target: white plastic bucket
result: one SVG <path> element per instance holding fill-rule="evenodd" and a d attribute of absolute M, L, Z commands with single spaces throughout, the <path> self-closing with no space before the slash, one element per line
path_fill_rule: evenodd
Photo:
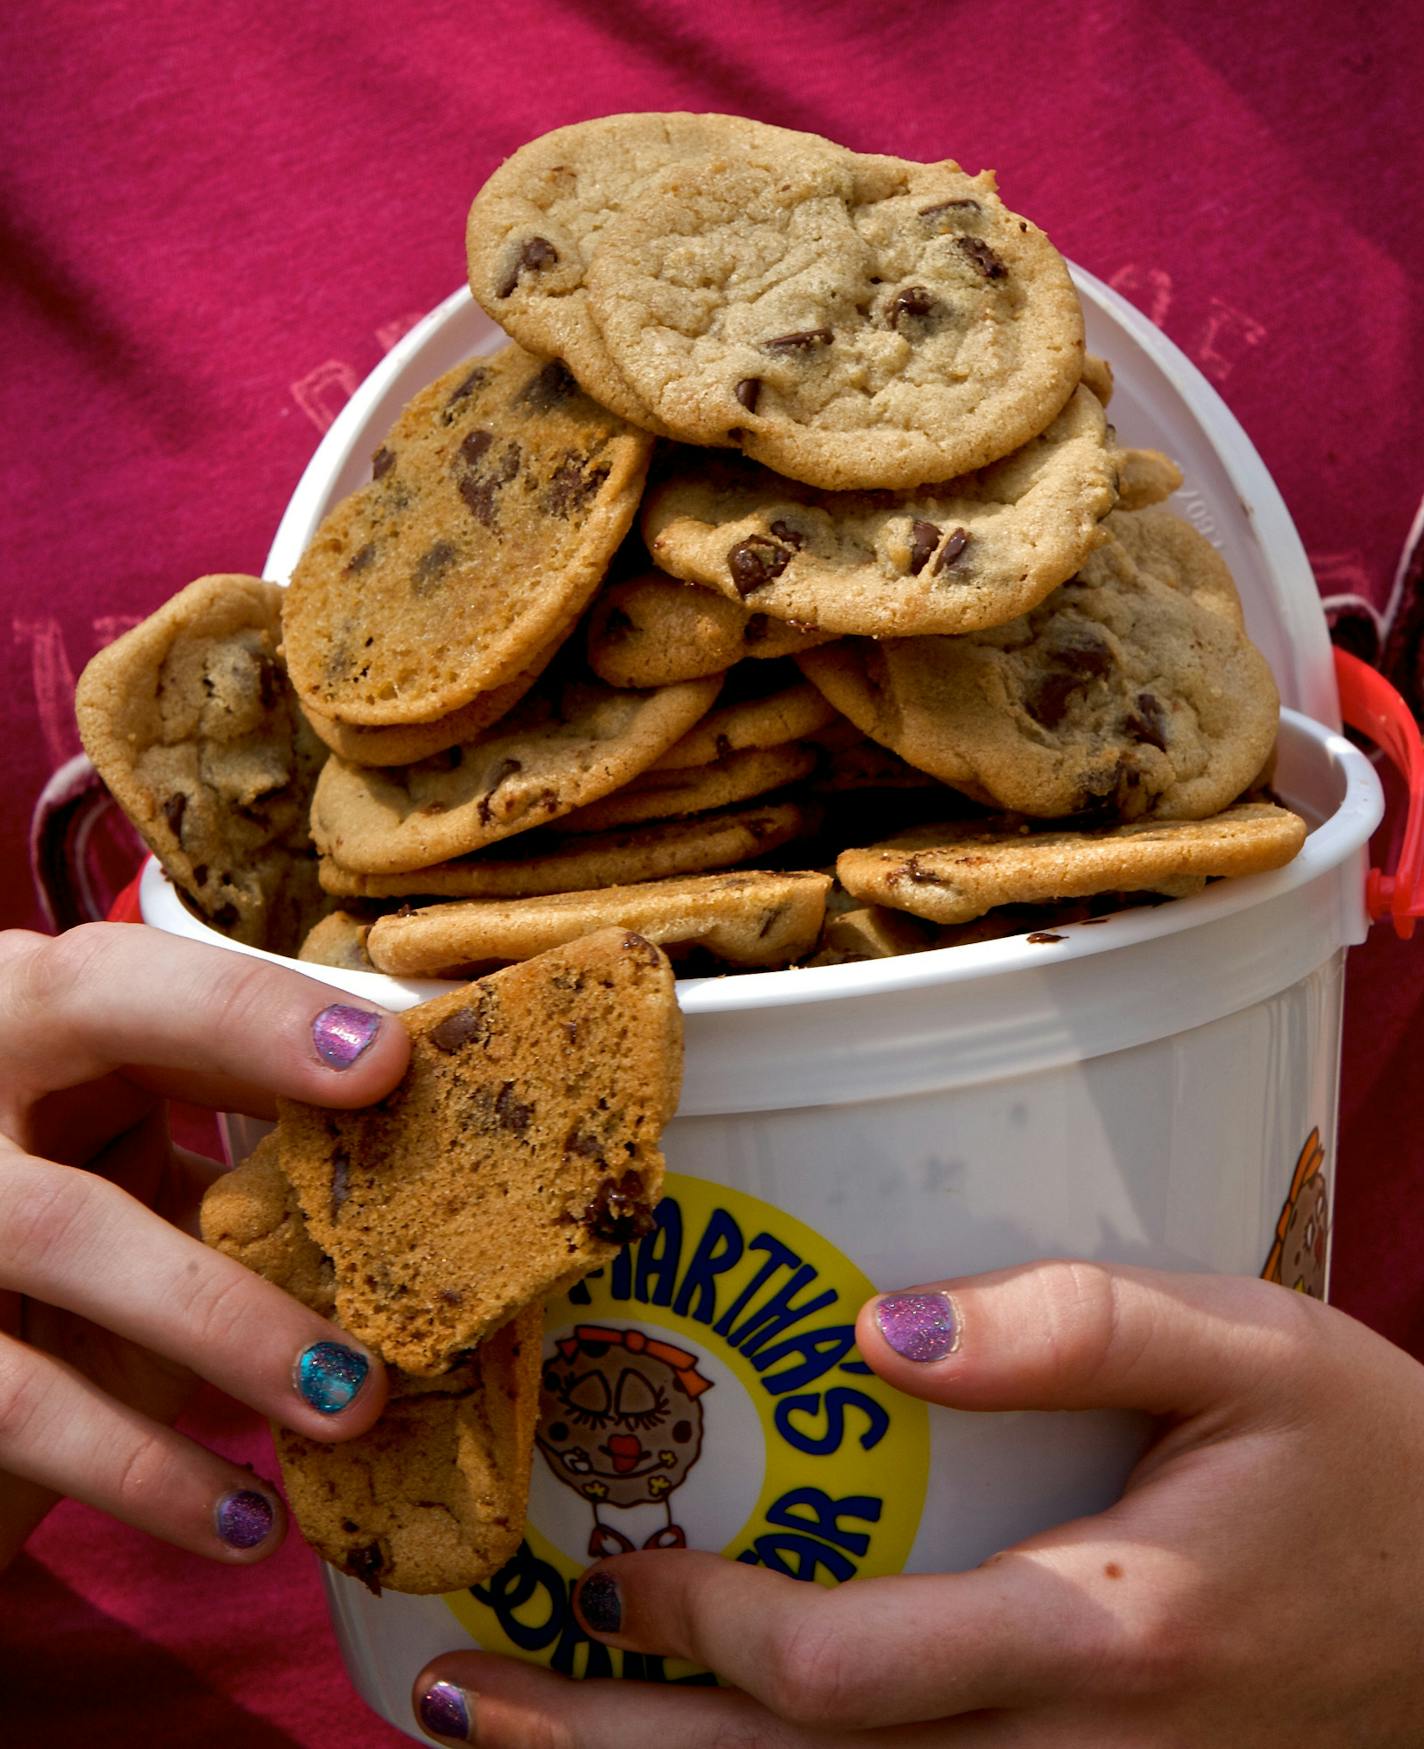
<path fill-rule="evenodd" d="M 523 1654 L 567 1671 L 673 1679 L 679 1671 L 589 1645 L 572 1619 L 568 1593 L 592 1550 L 686 1542 L 823 1581 L 873 1573 L 962 1567 L 1037 1529 L 1110 1503 L 1142 1445 L 1144 1424 L 1117 1413 L 962 1415 L 898 1398 L 869 1374 L 848 1344 L 856 1307 L 873 1292 L 1054 1254 L 1261 1275 L 1324 1292 L 1346 946 L 1364 939 L 1365 848 L 1383 807 L 1371 764 L 1332 728 L 1337 710 L 1327 637 L 1309 570 L 1280 498 L 1240 428 L 1196 370 L 1136 312 L 1087 275 L 1079 275 L 1093 346 L 1117 371 L 1113 416 L 1127 442 L 1159 445 L 1182 462 L 1189 484 L 1177 506 L 1224 549 L 1285 700 L 1276 786 L 1314 825 L 1301 856 L 1276 873 L 1216 884 L 1195 898 L 1057 930 L 1060 940 L 1006 939 L 881 962 L 683 982 L 687 1065 L 681 1106 L 665 1138 L 670 1180 L 656 1233 L 548 1312 L 545 1346 L 565 1399 L 542 1426 L 525 1547 L 494 1581 L 451 1598 L 377 1597 L 327 1569 L 336 1632 L 357 1687 L 378 1712 L 409 1734 L 408 1684 L 428 1657 L 464 1643 Z M 408 335 L 354 397 L 317 452 L 280 527 L 267 574 L 285 578 L 327 507 L 361 481 L 391 418 L 419 386 L 498 336 L 462 292 Z M 443 986 L 304 964 L 309 976 L 400 1009 Z M 139 894 L 149 924 L 232 947 L 188 912 L 153 863 Z M 611 1470 L 597 1452 L 605 1428 L 635 1429 L 642 1456 Z M 255 1139 L 245 1120 L 231 1120 L 236 1152 Z"/>

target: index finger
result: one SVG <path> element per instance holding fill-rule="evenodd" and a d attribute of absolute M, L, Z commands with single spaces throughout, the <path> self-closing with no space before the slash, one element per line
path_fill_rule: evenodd
<path fill-rule="evenodd" d="M 403 1074 L 409 1055 L 408 1034 L 386 1011 L 277 964 L 130 924 L 86 924 L 53 938 L 15 930 L 0 937 L 0 1055 L 7 1067 L 4 1117 L 11 1134 L 21 1142 L 25 1110 L 44 1096 L 121 1072 L 158 1092 L 260 1116 L 272 1116 L 276 1094 L 330 1107 L 361 1107 L 385 1095 Z"/>

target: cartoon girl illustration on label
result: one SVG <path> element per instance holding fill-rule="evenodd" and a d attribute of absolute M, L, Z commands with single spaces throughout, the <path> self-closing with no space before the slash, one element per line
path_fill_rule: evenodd
<path fill-rule="evenodd" d="M 1262 1277 L 1323 1301 L 1325 1297 L 1327 1247 L 1329 1231 L 1329 1196 L 1327 1176 L 1324 1171 L 1325 1154 L 1317 1127 L 1308 1135 L 1296 1162 L 1289 1193 L 1277 1223 L 1276 1236 Z"/>
<path fill-rule="evenodd" d="M 590 1503 L 594 1521 L 587 1552 L 594 1558 L 629 1552 L 639 1544 L 600 1516 L 610 1508 L 624 1512 L 651 1504 L 662 1505 L 666 1522 L 640 1543 L 643 1548 L 685 1547 L 687 1537 L 673 1519 L 669 1499 L 699 1458 L 703 1436 L 702 1396 L 713 1384 L 697 1370 L 696 1355 L 637 1329 L 578 1324 L 571 1335 L 555 1342 L 555 1354 L 544 1365 L 537 1442 L 555 1477 Z"/>

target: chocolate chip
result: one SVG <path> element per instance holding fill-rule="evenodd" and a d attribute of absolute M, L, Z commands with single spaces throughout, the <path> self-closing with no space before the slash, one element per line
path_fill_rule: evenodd
<path fill-rule="evenodd" d="M 782 574 L 794 555 L 792 549 L 766 537 L 750 536 L 733 546 L 727 554 L 728 567 L 734 586 L 743 598 Z"/>
<path fill-rule="evenodd" d="M 1005 277 L 1007 270 L 995 251 L 980 238 L 960 235 L 954 238 L 955 243 L 985 278 L 990 280 Z"/>
<path fill-rule="evenodd" d="M 378 1577 L 387 1565 L 378 1543 L 348 1549 L 342 1562 L 342 1570 L 361 1581 L 378 1598 L 382 1590 Z"/>
<path fill-rule="evenodd" d="M 478 388 L 482 386 L 490 379 L 487 367 L 475 365 L 450 394 L 442 411 L 442 422 L 449 425 L 456 416 L 458 405 Z"/>
<path fill-rule="evenodd" d="M 734 393 L 739 403 L 749 412 L 754 412 L 760 395 L 762 384 L 759 378 L 749 377 L 740 380 L 736 385 Z"/>
<path fill-rule="evenodd" d="M 331 1219 L 335 1221 L 349 1194 L 349 1155 L 344 1147 L 337 1146 L 332 1155 L 332 1173 L 330 1191 L 330 1209 Z"/>
<path fill-rule="evenodd" d="M 1027 935 L 1026 940 L 1032 944 L 1045 944 L 1061 942 L 1066 939 L 1063 935 L 1047 931 L 1037 931 Z"/>
<path fill-rule="evenodd" d="M 1161 703 L 1151 692 L 1140 692 L 1136 697 L 1134 710 L 1129 712 L 1125 721 L 1125 729 L 1135 740 L 1149 744 L 1161 751 L 1166 751 L 1168 735 L 1168 719 Z"/>
<path fill-rule="evenodd" d="M 383 446 L 375 451 L 372 460 L 372 480 L 379 480 L 387 474 L 394 465 L 396 457 L 394 452 Z"/>
<path fill-rule="evenodd" d="M 502 299 L 512 295 L 524 271 L 537 272 L 557 263 L 559 257 L 556 249 L 546 238 L 534 236 L 526 240 L 519 252 L 513 259 L 504 279 L 497 288 L 496 295 Z"/>
<path fill-rule="evenodd" d="M 631 616 L 622 609 L 614 606 L 605 613 L 602 623 L 602 635 L 607 639 L 622 640 L 635 630 L 635 623 Z"/>
<path fill-rule="evenodd" d="M 565 1151 L 581 1157 L 593 1160 L 600 1165 L 606 1165 L 602 1145 L 596 1137 L 575 1130 L 570 1132 L 565 1143 Z"/>
<path fill-rule="evenodd" d="M 919 209 L 919 217 L 926 219 L 935 220 L 953 215 L 957 217 L 967 216 L 970 212 L 977 213 L 982 210 L 980 201 L 969 197 L 963 197 L 938 203 Z"/>
<path fill-rule="evenodd" d="M 481 428 L 469 432 L 462 441 L 458 453 L 460 463 L 470 467 L 477 465 L 494 440 L 493 431 Z"/>
<path fill-rule="evenodd" d="M 941 539 L 941 529 L 929 520 L 917 519 L 912 522 L 911 532 L 909 571 L 911 575 L 918 575 L 928 561 Z"/>
<path fill-rule="evenodd" d="M 786 352 L 807 351 L 821 345 L 829 345 L 833 339 L 832 329 L 825 327 L 792 332 L 766 340 L 761 343 L 763 350 L 771 352 Z"/>
<path fill-rule="evenodd" d="M 1055 728 L 1066 716 L 1071 695 L 1082 682 L 1078 676 L 1066 670 L 1052 669 L 1042 677 L 1025 698 L 1025 711 L 1044 728 Z"/>
<path fill-rule="evenodd" d="M 770 534 L 799 551 L 805 546 L 805 536 L 783 519 L 776 519 L 770 525 Z"/>
<path fill-rule="evenodd" d="M 437 541 L 421 555 L 412 572 L 411 583 L 412 593 L 418 596 L 428 595 L 448 572 L 459 557 L 458 550 L 452 542 L 442 539 Z"/>
<path fill-rule="evenodd" d="M 519 772 L 522 768 L 521 761 L 511 758 L 505 758 L 495 769 L 485 794 L 480 801 L 478 809 L 478 816 L 482 824 L 487 825 L 491 824 L 493 819 L 492 800 L 495 793 L 503 782 L 509 777 Z"/>
<path fill-rule="evenodd" d="M 482 1012 L 469 1007 L 460 1007 L 437 1024 L 427 1036 L 430 1044 L 446 1054 L 452 1054 L 470 1042 L 482 1042 L 488 1031 L 487 1022 Z"/>
<path fill-rule="evenodd" d="M 641 1176 L 630 1168 L 616 1181 L 610 1176 L 599 1183 L 593 1199 L 587 1206 L 582 1217 L 583 1223 L 595 1237 L 620 1245 L 627 1244 L 651 1231 L 655 1224 L 650 1207 L 643 1197 Z"/>
<path fill-rule="evenodd" d="M 528 1128 L 533 1111 L 532 1104 L 521 1102 L 515 1095 L 513 1082 L 505 1081 L 495 1101 L 495 1112 L 500 1125 L 516 1134 L 523 1134 Z"/>
<path fill-rule="evenodd" d="M 162 807 L 164 818 L 170 830 L 181 845 L 181 834 L 182 824 L 187 805 L 187 795 L 182 792 L 176 792 L 164 800 Z"/>
<path fill-rule="evenodd" d="M 886 318 L 889 327 L 897 328 L 902 318 L 922 318 L 933 312 L 938 302 L 928 288 L 920 285 L 912 285 L 903 288 L 893 296 L 887 307 Z"/>
<path fill-rule="evenodd" d="M 495 463 L 486 473 L 473 471 L 486 453 L 488 445 L 480 445 L 470 457 L 470 471 L 462 472 L 457 479 L 457 490 L 472 514 L 486 527 L 493 527 L 495 520 L 495 501 L 501 489 L 517 476 L 523 459 L 520 444 L 510 441 L 500 453 Z"/>
<path fill-rule="evenodd" d="M 742 634 L 744 645 L 753 645 L 765 640 L 771 632 L 771 617 L 763 613 L 751 613 L 748 618 Z"/>
<path fill-rule="evenodd" d="M 1087 625 L 1061 622 L 1044 642 L 1051 659 L 1055 664 L 1069 668 L 1081 677 L 1100 677 L 1111 673 L 1117 664 L 1112 649 L 1104 636 Z"/>
<path fill-rule="evenodd" d="M 215 912 L 211 914 L 211 922 L 221 930 L 229 930 L 236 926 L 239 920 L 239 913 L 235 905 L 229 902 L 224 904 Z"/>
<path fill-rule="evenodd" d="M 956 527 L 945 541 L 934 567 L 934 574 L 938 575 L 955 563 L 968 545 L 970 537 L 967 531 L 962 527 Z"/>
<path fill-rule="evenodd" d="M 355 553 L 347 563 L 345 569 L 347 573 L 358 573 L 368 568 L 375 559 L 377 550 L 375 542 L 367 542 Z"/>
<path fill-rule="evenodd" d="M 609 476 L 610 468 L 607 464 L 597 467 L 589 466 L 591 458 L 568 452 L 559 462 L 541 498 L 541 503 L 548 513 L 565 519 L 593 499 Z"/>
<path fill-rule="evenodd" d="M 556 359 L 548 362 L 517 397 L 517 402 L 536 411 L 548 411 L 578 391 L 577 383 L 562 361 Z"/>
<path fill-rule="evenodd" d="M 198 863 L 193 866 L 193 877 L 195 884 L 199 887 L 205 886 L 208 878 L 208 866 L 204 863 Z"/>

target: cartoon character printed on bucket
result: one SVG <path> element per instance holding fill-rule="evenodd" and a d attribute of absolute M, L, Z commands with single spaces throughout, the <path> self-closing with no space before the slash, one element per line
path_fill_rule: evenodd
<path fill-rule="evenodd" d="M 714 1680 L 691 1666 L 607 1647 L 584 1634 L 572 1607 L 573 1590 L 590 1559 L 638 1549 L 703 1548 L 809 1582 L 828 1584 L 904 1569 L 917 1534 L 929 1475 L 929 1423 L 925 1404 L 894 1391 L 872 1373 L 855 1348 L 855 1314 L 876 1289 L 854 1262 L 814 1228 L 742 1190 L 668 1172 L 652 1230 L 547 1308 L 537 1448 L 524 1541 L 498 1574 L 444 1601 L 477 1646 L 530 1658 L 569 1675 L 675 1682 Z"/>
<path fill-rule="evenodd" d="M 1325 1299 L 1330 1210 L 1328 1178 L 1324 1170 L 1325 1154 L 1318 1127 L 1310 1132 L 1297 1158 L 1290 1189 L 1277 1224 L 1276 1235 L 1262 1277 L 1318 1299 Z"/>
<path fill-rule="evenodd" d="M 594 1520 L 587 1551 L 592 1559 L 643 1548 L 685 1547 L 687 1538 L 672 1516 L 671 1498 L 701 1454 L 704 1424 L 701 1397 L 713 1384 L 697 1368 L 697 1355 L 633 1328 L 581 1324 L 555 1344 L 555 1355 L 544 1367 L 537 1444 L 555 1476 L 590 1504 Z M 601 1519 L 601 1511 L 620 1511 L 648 1504 L 662 1505 L 666 1522 L 639 1540 Z"/>

